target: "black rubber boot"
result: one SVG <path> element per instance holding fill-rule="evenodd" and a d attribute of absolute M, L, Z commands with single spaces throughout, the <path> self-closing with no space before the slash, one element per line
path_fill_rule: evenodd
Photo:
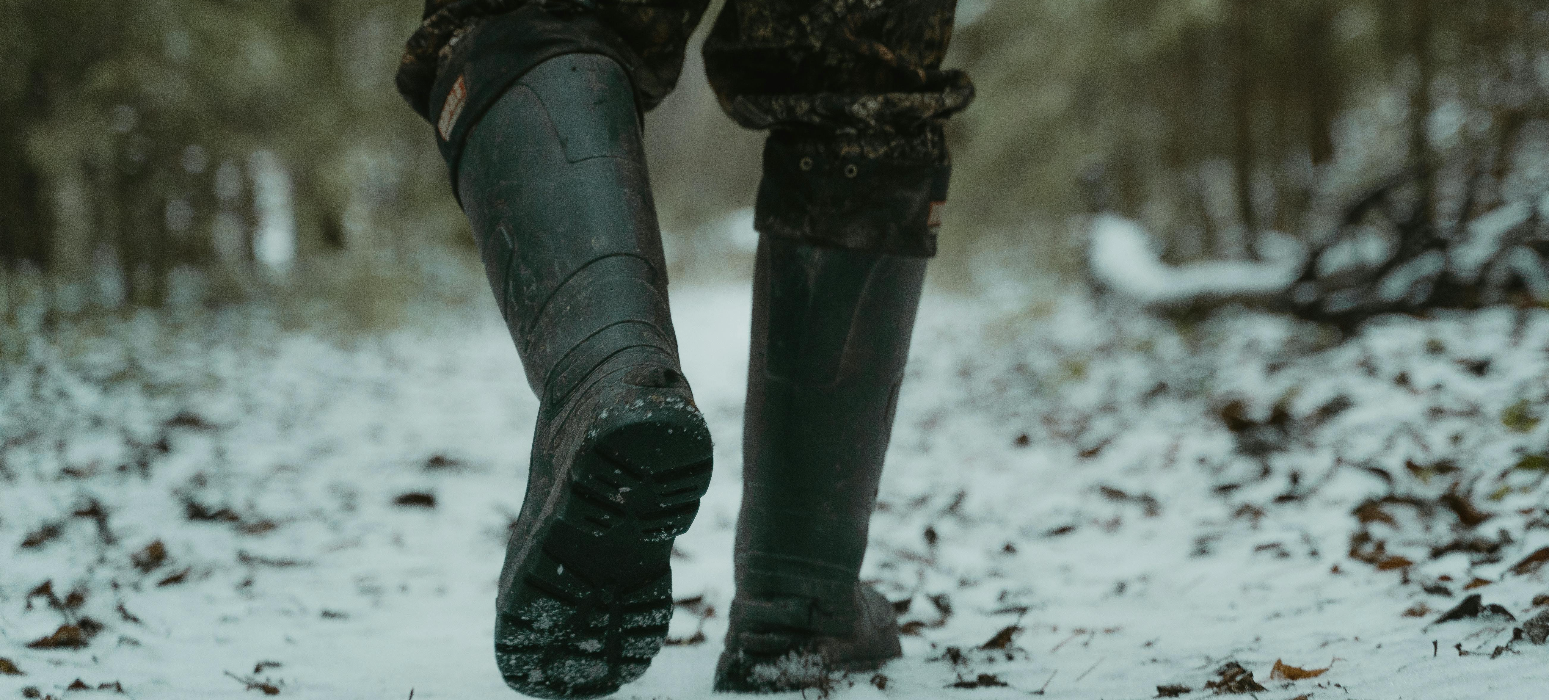
<path fill-rule="evenodd" d="M 771 692 L 821 686 L 836 672 L 874 669 L 900 654 L 898 624 L 891 606 L 879 593 L 858 581 L 927 259 L 825 247 L 765 235 L 760 241 L 755 272 L 752 342 L 745 421 L 744 493 L 736 540 L 736 591 L 725 648 L 716 672 L 716 691 Z"/>
<path fill-rule="evenodd" d="M 641 146 L 639 119 L 628 77 L 616 62 L 599 54 L 568 54 L 542 61 L 510 87 L 480 118 L 468 135 L 455 180 L 494 289 L 532 387 L 541 397 L 526 497 L 511 537 L 498 588 L 495 657 L 508 685 L 522 693 L 547 699 L 604 696 L 641 675 L 664 641 L 672 611 L 669 561 L 673 538 L 687 531 L 710 479 L 712 450 L 708 431 L 681 373 L 668 308 L 663 254 Z"/>

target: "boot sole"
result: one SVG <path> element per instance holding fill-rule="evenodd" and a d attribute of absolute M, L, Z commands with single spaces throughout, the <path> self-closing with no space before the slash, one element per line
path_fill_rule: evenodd
<path fill-rule="evenodd" d="M 539 698 L 582 698 L 606 695 L 642 675 L 664 643 L 673 609 L 669 563 L 673 539 L 688 530 L 709 484 L 712 468 L 711 439 L 702 419 L 691 409 L 659 409 L 587 440 L 572 462 L 569 481 L 550 522 L 538 531 L 538 542 L 518 566 L 509 601 L 496 619 L 496 661 L 508 685 L 519 692 Z"/>

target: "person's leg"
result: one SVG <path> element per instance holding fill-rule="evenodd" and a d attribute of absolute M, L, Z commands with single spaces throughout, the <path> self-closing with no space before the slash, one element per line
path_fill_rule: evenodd
<path fill-rule="evenodd" d="M 498 590 L 495 648 L 499 669 L 512 689 L 538 697 L 593 697 L 608 694 L 641 675 L 664 641 L 672 611 L 669 564 L 673 538 L 687 530 L 710 479 L 712 450 L 709 434 L 680 369 L 668 307 L 665 268 L 642 149 L 638 106 L 661 98 L 636 87 L 653 67 L 598 13 L 568 4 L 560 8 L 531 5 L 501 15 L 474 18 L 439 58 L 434 80 L 420 101 L 452 170 L 454 190 L 468 216 L 498 302 L 540 404 L 525 499 L 511 536 Z"/>
<path fill-rule="evenodd" d="M 744 126 L 770 129 L 754 222 L 761 235 L 755 272 L 753 326 L 744 437 L 744 493 L 736 540 L 736 591 L 726 643 L 714 680 L 717 690 L 763 692 L 820 686 L 833 671 L 874 669 L 900 653 L 897 624 L 891 605 L 858 579 L 927 260 L 934 253 L 938 209 L 945 198 L 949 166 L 942 134 L 943 121 L 970 101 L 973 89 L 962 74 L 938 69 L 952 23 L 953 0 L 852 3 L 840 13 L 833 4 L 763 0 L 729 0 L 705 48 L 707 71 L 727 111 Z"/>

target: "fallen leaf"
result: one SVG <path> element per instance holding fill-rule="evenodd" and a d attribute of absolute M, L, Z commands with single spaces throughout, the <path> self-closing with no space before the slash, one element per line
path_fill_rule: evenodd
<path fill-rule="evenodd" d="M 1266 688 L 1255 681 L 1251 673 L 1236 662 L 1229 662 L 1218 670 L 1219 680 L 1206 682 L 1205 688 L 1214 690 L 1219 694 L 1241 694 L 1266 690 Z"/>
<path fill-rule="evenodd" d="M 1515 617 L 1510 612 L 1500 605 L 1496 604 L 1482 604 L 1482 597 L 1478 593 L 1469 596 L 1457 606 L 1436 619 L 1430 624 L 1438 624 L 1462 619 L 1488 616 L 1503 617 L 1510 621 L 1515 621 Z"/>
<path fill-rule="evenodd" d="M 1024 628 L 1016 625 L 1012 625 L 1002 629 L 978 648 L 984 650 L 1004 650 L 1012 643 L 1014 636 Z"/>
<path fill-rule="evenodd" d="M 185 568 L 164 578 L 157 583 L 157 587 L 164 587 L 183 583 L 191 572 L 191 567 Z"/>
<path fill-rule="evenodd" d="M 922 621 L 916 620 L 903 623 L 900 628 L 900 634 L 908 636 L 915 636 L 920 634 L 921 630 L 926 627 L 926 623 Z"/>
<path fill-rule="evenodd" d="M 1475 578 L 1464 586 L 1462 590 L 1471 590 L 1491 585 L 1494 582 L 1481 578 Z"/>
<path fill-rule="evenodd" d="M 163 564 L 168 558 L 167 550 L 163 542 L 158 539 L 131 555 L 131 561 L 135 567 L 147 573 Z"/>
<path fill-rule="evenodd" d="M 214 430 L 216 426 L 200 416 L 191 412 L 183 411 L 166 421 L 164 425 L 170 428 L 181 428 L 200 431 Z"/>
<path fill-rule="evenodd" d="M 1353 515 L 1363 524 L 1378 522 L 1397 527 L 1397 521 L 1383 509 L 1381 504 L 1374 500 L 1368 500 L 1353 510 Z"/>
<path fill-rule="evenodd" d="M 1531 414 L 1530 409 L 1532 404 L 1527 398 L 1521 400 L 1504 409 L 1500 417 L 1501 423 L 1510 430 L 1521 433 L 1527 433 L 1533 430 L 1540 421 Z"/>
<path fill-rule="evenodd" d="M 1008 687 L 1009 684 L 1000 680 L 996 675 L 981 673 L 973 680 L 961 680 L 946 687 L 953 688 L 966 689 L 990 687 Z"/>
<path fill-rule="evenodd" d="M 37 530 L 27 535 L 22 542 L 20 546 L 26 549 L 38 548 L 59 537 L 63 531 L 61 526 L 57 523 L 46 523 Z"/>
<path fill-rule="evenodd" d="M 426 492 L 410 492 L 402 494 L 394 499 L 393 503 L 398 506 L 403 507 L 413 507 L 434 508 L 436 505 L 436 498 L 433 494 Z"/>
<path fill-rule="evenodd" d="M 122 619 L 127 622 L 134 623 L 140 623 L 141 621 L 138 617 L 129 612 L 126 608 L 123 603 L 119 603 L 116 608 Z"/>
<path fill-rule="evenodd" d="M 1157 697 L 1162 698 L 1169 698 L 1178 697 L 1192 692 L 1191 688 L 1187 686 L 1174 684 L 1176 685 L 1161 685 L 1157 686 Z"/>
<path fill-rule="evenodd" d="M 1277 659 L 1269 675 L 1270 680 L 1285 680 L 1294 681 L 1318 677 L 1330 670 L 1330 666 L 1320 669 L 1305 669 L 1284 664 L 1281 660 Z"/>
<path fill-rule="evenodd" d="M 1455 514 L 1464 526 L 1472 528 L 1494 517 L 1494 514 L 1482 511 L 1476 508 L 1465 495 L 1461 495 L 1454 490 L 1438 498 L 1440 502 Z"/>
<path fill-rule="evenodd" d="M 7 658 L 0 657 L 0 675 L 20 676 L 25 675 L 16 665 L 14 662 Z"/>
<path fill-rule="evenodd" d="M 1430 613 L 1431 609 L 1424 603 L 1417 603 L 1403 612 L 1402 615 L 1406 617 L 1423 617 Z"/>
<path fill-rule="evenodd" d="M 1375 561 L 1374 566 L 1381 571 L 1386 571 L 1407 568 L 1413 565 L 1413 561 L 1401 556 L 1391 556 Z"/>
<path fill-rule="evenodd" d="M 1542 547 L 1513 566 L 1510 570 L 1514 575 L 1526 575 L 1533 574 L 1545 565 L 1550 558 L 1550 547 Z"/>
<path fill-rule="evenodd" d="M 882 674 L 876 674 L 871 677 L 870 682 L 872 685 L 880 690 L 886 690 L 889 682 L 888 677 Z"/>
<path fill-rule="evenodd" d="M 27 648 L 40 649 L 81 649 L 87 646 L 92 635 L 87 632 L 82 626 L 66 624 L 59 627 L 53 634 L 33 641 L 27 644 Z"/>

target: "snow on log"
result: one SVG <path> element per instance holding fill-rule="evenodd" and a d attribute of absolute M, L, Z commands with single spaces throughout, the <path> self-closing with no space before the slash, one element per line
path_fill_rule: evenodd
<path fill-rule="evenodd" d="M 1307 256 L 1306 248 L 1295 239 L 1279 234 L 1266 235 L 1260 245 L 1265 261 L 1210 261 L 1173 266 L 1162 262 L 1153 247 L 1152 240 L 1137 222 L 1111 214 L 1097 216 L 1093 222 L 1089 254 L 1089 269 L 1097 284 L 1116 293 L 1152 306 L 1184 306 L 1198 303 L 1237 300 L 1266 300 L 1282 296 L 1298 278 Z"/>

